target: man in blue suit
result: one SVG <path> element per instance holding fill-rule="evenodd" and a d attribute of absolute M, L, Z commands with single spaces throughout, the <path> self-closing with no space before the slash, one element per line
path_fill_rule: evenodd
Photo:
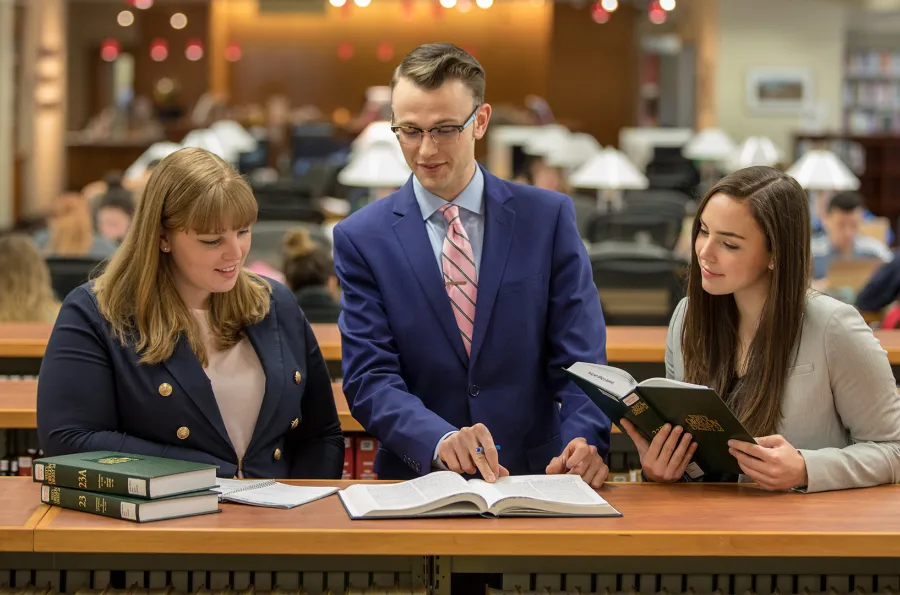
<path fill-rule="evenodd" d="M 450 44 L 428 44 L 412 51 L 395 71 L 391 86 L 394 129 L 413 175 L 402 189 L 360 210 L 336 226 L 334 236 L 336 270 L 343 290 L 339 327 L 342 332 L 344 388 L 353 416 L 381 442 L 374 469 L 385 479 L 408 479 L 440 469 L 481 475 L 490 482 L 505 474 L 577 473 L 596 488 L 606 479 L 610 421 L 567 377 L 563 368 L 577 361 L 605 363 L 605 327 L 588 257 L 577 231 L 573 202 L 562 194 L 506 182 L 484 171 L 474 160 L 474 143 L 485 135 L 492 109 L 484 100 L 485 77 L 482 67 L 470 54 Z"/>

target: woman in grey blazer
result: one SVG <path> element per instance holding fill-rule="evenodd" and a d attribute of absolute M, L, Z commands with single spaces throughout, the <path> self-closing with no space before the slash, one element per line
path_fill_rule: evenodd
<path fill-rule="evenodd" d="M 757 440 L 757 444 L 732 441 L 731 449 L 747 479 L 768 490 L 796 490 L 812 492 L 900 482 L 900 398 L 886 353 L 854 307 L 809 290 L 811 258 L 809 209 L 806 194 L 794 179 L 770 167 L 751 167 L 722 178 L 702 199 L 692 228 L 693 252 L 688 281 L 688 297 L 679 304 L 670 322 L 666 354 L 667 377 L 714 387 Z M 697 444 L 679 427 L 662 429 L 649 444 L 624 420 L 623 425 L 638 447 L 645 476 L 653 481 L 693 480 L 689 463 Z M 704 481 L 739 479 L 707 476 Z"/>

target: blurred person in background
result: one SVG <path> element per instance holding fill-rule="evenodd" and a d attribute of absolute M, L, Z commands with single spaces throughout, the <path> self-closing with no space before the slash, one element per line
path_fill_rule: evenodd
<path fill-rule="evenodd" d="M 123 187 L 121 175 L 107 177 L 108 189 L 98 200 L 95 207 L 95 217 L 97 232 L 104 238 L 110 242 L 117 245 L 121 243 L 130 227 L 133 217 L 135 208 L 134 199 L 132 193 Z"/>
<path fill-rule="evenodd" d="M 54 256 L 81 257 L 99 259 L 109 258 L 116 250 L 117 246 L 94 232 L 89 203 L 80 193 L 68 193 L 61 196 L 56 203 L 47 228 L 36 233 L 34 239 L 38 246 L 45 255 Z"/>
<path fill-rule="evenodd" d="M 299 305 L 311 323 L 337 323 L 341 311 L 339 286 L 334 268 L 333 259 L 328 249 L 313 240 L 308 230 L 300 227 L 286 233 L 283 242 L 284 258 L 283 271 L 286 283 L 294 293 Z"/>
<path fill-rule="evenodd" d="M 26 235 L 17 233 L 0 236 L 0 322 L 53 322 L 60 307 L 54 296 L 51 284 L 50 274 L 46 263 L 34 241 Z"/>

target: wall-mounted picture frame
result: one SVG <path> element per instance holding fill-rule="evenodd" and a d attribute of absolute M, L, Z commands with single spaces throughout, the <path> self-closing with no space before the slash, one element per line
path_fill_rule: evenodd
<path fill-rule="evenodd" d="M 803 68 L 762 67 L 750 69 L 747 74 L 746 87 L 747 108 L 756 113 L 800 114 L 803 110 L 813 100 L 812 76 L 809 70 Z"/>

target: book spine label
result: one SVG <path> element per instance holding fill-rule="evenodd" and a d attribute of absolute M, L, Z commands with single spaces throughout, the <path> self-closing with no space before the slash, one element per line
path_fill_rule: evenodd
<path fill-rule="evenodd" d="M 36 463 L 33 468 L 33 480 L 52 486 L 110 494 L 128 495 L 138 497 L 148 497 L 148 489 L 147 480 L 129 476 L 124 474 L 50 463 Z"/>
<path fill-rule="evenodd" d="M 624 417 L 630 421 L 644 436 L 650 442 L 655 435 L 666 423 L 638 392 L 634 392 L 626 398 L 624 402 L 627 406 Z"/>
<path fill-rule="evenodd" d="M 126 502 L 113 495 L 84 492 L 78 490 L 44 484 L 41 491 L 41 499 L 44 503 L 69 509 L 105 516 L 112 518 L 139 521 L 139 507 L 133 503 Z"/>

